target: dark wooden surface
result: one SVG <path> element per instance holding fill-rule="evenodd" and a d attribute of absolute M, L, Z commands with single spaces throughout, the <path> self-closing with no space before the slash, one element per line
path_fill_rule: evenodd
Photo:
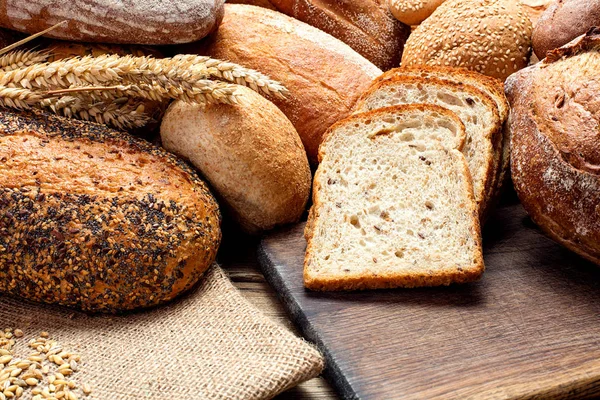
<path fill-rule="evenodd" d="M 305 247 L 301 224 L 265 237 L 259 248 L 259 259 L 267 279 L 275 288 L 291 318 L 307 338 L 317 343 L 328 359 L 327 374 L 342 397 L 368 399 L 481 398 L 510 399 L 541 398 L 582 398 L 600 396 L 600 269 L 557 245 L 540 233 L 517 203 L 498 208 L 484 230 L 484 253 L 487 270 L 482 280 L 472 284 L 442 288 L 375 291 L 352 293 L 316 293 L 305 290 L 302 284 L 302 265 Z"/>

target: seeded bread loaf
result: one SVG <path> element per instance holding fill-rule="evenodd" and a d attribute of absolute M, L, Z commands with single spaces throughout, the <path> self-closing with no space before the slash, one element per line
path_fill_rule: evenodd
<path fill-rule="evenodd" d="M 595 263 L 600 264 L 600 153 L 597 148 L 600 129 L 600 29 L 593 29 L 574 43 L 549 53 L 545 60 L 510 77 L 506 83 L 506 91 L 512 110 L 508 124 L 512 141 L 511 172 L 515 188 L 523 205 L 533 220 L 553 239 Z"/>
<path fill-rule="evenodd" d="M 163 146 L 168 150 L 190 161 L 205 177 L 244 230 L 250 233 L 258 233 L 286 223 L 297 222 L 303 213 L 309 196 L 312 176 L 302 143 L 292 124 L 274 104 L 250 89 L 240 87 L 241 101 L 239 105 L 212 104 L 205 107 L 176 101 L 169 108 L 161 124 L 161 137 Z"/>
<path fill-rule="evenodd" d="M 413 105 L 392 107 L 354 115 L 332 126 L 319 152 L 320 163 L 314 179 L 312 216 L 307 234 L 308 242 L 304 267 L 304 283 L 307 288 L 315 290 L 347 290 L 445 285 L 473 281 L 481 275 L 484 269 L 478 218 L 469 174 L 465 159 L 459 150 L 443 146 L 456 140 L 438 140 L 445 136 L 453 138 L 464 128 L 459 119 L 448 110 L 430 105 Z"/>
<path fill-rule="evenodd" d="M 68 23 L 49 32 L 46 36 L 59 39 L 90 42 L 163 45 L 197 41 L 216 29 L 223 15 L 224 0 L 126 0 L 119 1 L 106 0 L 3 0 L 0 9 L 0 26 L 6 28 L 33 34 L 40 32 L 66 19 Z"/>
<path fill-rule="evenodd" d="M 418 25 L 433 13 L 437 7 L 442 4 L 446 0 L 388 0 L 390 11 L 398 20 L 408 25 Z"/>
<path fill-rule="evenodd" d="M 332 124 L 349 115 L 359 95 L 366 90 L 372 80 L 381 74 L 380 70 L 341 41 L 313 27 L 278 12 L 254 6 L 227 3 L 224 20 L 218 31 L 199 43 L 183 47 L 184 53 L 197 53 L 231 61 L 258 70 L 283 83 L 291 93 L 286 99 L 271 98 L 294 125 L 301 138 L 311 162 L 316 163 L 318 147 L 324 133 Z"/>
<path fill-rule="evenodd" d="M 531 49 L 532 25 L 525 8 L 520 1 L 510 0 L 447 0 L 435 10 L 431 16 L 415 29 L 407 41 L 402 59 L 402 67 L 424 65 L 462 67 L 503 80 L 511 74 L 528 65 Z"/>
<path fill-rule="evenodd" d="M 356 112 L 363 112 L 396 105 L 421 103 L 438 105 L 446 108 L 456 113 L 463 123 L 466 130 L 466 142 L 462 150 L 467 160 L 473 181 L 474 195 L 482 220 L 488 211 L 488 195 L 492 190 L 492 186 L 499 167 L 493 144 L 501 134 L 500 130 L 501 125 L 496 106 L 492 99 L 483 92 L 472 87 L 432 78 L 426 79 L 418 77 L 400 76 L 382 81 L 369 89 L 358 101 L 356 107 Z"/>
<path fill-rule="evenodd" d="M 221 236 L 219 208 L 206 186 L 189 167 L 165 151 L 130 135 L 111 130 L 101 125 L 66 119 L 42 113 L 14 113 L 2 111 L 0 118 L 0 291 L 32 300 L 69 306 L 92 312 L 114 312 L 152 306 L 170 300 L 196 283 L 215 258 Z"/>
<path fill-rule="evenodd" d="M 394 18 L 388 9 L 387 0 L 356 0 L 350 1 L 322 0 L 235 0 L 227 2 L 255 5 L 274 9 L 311 25 L 341 40 L 383 70 L 399 66 L 404 44 L 410 33 L 410 28 Z"/>

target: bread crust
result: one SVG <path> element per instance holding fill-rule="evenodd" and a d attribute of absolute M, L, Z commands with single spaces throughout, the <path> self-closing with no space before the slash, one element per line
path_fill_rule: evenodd
<path fill-rule="evenodd" d="M 440 5 L 446 0 L 388 0 L 391 13 L 400 21 L 408 25 L 418 25 L 431 15 L 439 5 Z"/>
<path fill-rule="evenodd" d="M 291 123 L 276 106 L 260 95 L 248 88 L 240 88 L 241 102 L 236 105 L 212 104 L 205 107 L 177 101 L 171 104 L 161 124 L 161 137 L 163 146 L 168 150 L 188 160 L 199 169 L 239 224 L 246 232 L 255 234 L 282 224 L 297 222 L 304 212 L 311 188 L 311 173 L 306 155 L 299 136 Z"/>
<path fill-rule="evenodd" d="M 540 17 L 533 31 L 532 40 L 533 49 L 536 55 L 540 60 L 545 58 L 547 52 L 562 46 L 581 35 L 587 32 L 591 27 L 600 26 L 600 0 L 560 0 L 552 3 Z"/>
<path fill-rule="evenodd" d="M 255 5 L 277 10 L 315 27 L 337 38 L 348 45 L 382 70 L 387 70 L 399 65 L 404 45 L 410 33 L 410 27 L 395 19 L 388 9 L 386 0 L 356 0 L 350 1 L 324 0 L 235 0 L 227 3 L 234 3 Z"/>
<path fill-rule="evenodd" d="M 207 187 L 187 165 L 165 151 L 135 137 L 109 129 L 102 125 L 66 119 L 39 112 L 17 113 L 2 111 L 0 119 L 0 291 L 32 300 L 68 306 L 95 312 L 114 312 L 152 306 L 168 301 L 191 287 L 214 261 L 221 237 L 219 212 L 217 204 Z"/>
<path fill-rule="evenodd" d="M 501 122 L 496 105 L 492 98 L 478 88 L 469 85 L 465 85 L 441 79 L 431 78 L 424 78 L 412 76 L 406 76 L 394 74 L 384 79 L 380 79 L 378 83 L 373 85 L 360 97 L 355 106 L 355 110 L 362 109 L 367 98 L 385 86 L 397 84 L 411 84 L 426 83 L 453 88 L 457 90 L 469 92 L 474 97 L 481 99 L 488 107 L 494 115 L 492 119 L 496 122 L 488 128 L 492 149 L 492 154 L 486 161 L 485 167 L 486 175 L 483 182 L 483 190 L 481 198 L 478 202 L 481 220 L 484 221 L 489 212 L 489 207 L 492 203 L 493 195 L 501 162 L 501 149 L 499 148 L 502 144 Z"/>
<path fill-rule="evenodd" d="M 184 52 L 200 53 L 227 60 L 258 70 L 283 83 L 291 93 L 286 99 L 270 98 L 283 112 L 293 124 L 301 138 L 311 163 L 316 163 L 318 147 L 326 130 L 334 123 L 349 115 L 357 98 L 382 71 L 339 40 L 311 26 L 280 13 L 254 6 L 227 3 L 225 17 L 219 30 L 208 38 L 191 46 L 184 46 Z"/>
<path fill-rule="evenodd" d="M 549 236 L 566 247 L 595 263 L 600 265 L 600 177 L 597 171 L 588 168 L 577 159 L 564 152 L 565 143 L 557 141 L 565 138 L 573 141 L 576 145 L 585 143 L 586 126 L 579 126 L 573 131 L 563 116 L 569 109 L 556 113 L 555 107 L 562 108 L 564 103 L 571 100 L 563 100 L 551 105 L 542 102 L 541 95 L 552 94 L 561 84 L 543 75 L 560 64 L 564 67 L 566 63 L 575 63 L 578 56 L 591 56 L 588 75 L 573 78 L 582 88 L 592 83 L 592 78 L 597 77 L 600 60 L 597 51 L 600 46 L 600 30 L 590 30 L 585 36 L 565 47 L 551 52 L 545 60 L 510 77 L 506 83 L 506 92 L 513 110 L 508 122 L 511 144 L 511 172 L 514 185 L 522 204 L 533 220 Z M 593 103 L 590 99 L 586 119 L 598 127 L 598 112 L 594 113 Z M 562 124 L 558 136 L 555 124 Z M 576 63 L 573 72 L 580 71 Z M 537 83 L 543 92 L 536 91 Z M 578 87 L 574 86 L 571 90 L 578 92 Z"/>
<path fill-rule="evenodd" d="M 217 28 L 223 16 L 223 0 L 133 0 L 116 2 L 109 0 L 4 0 L 0 9 L 0 26 L 17 31 L 35 34 L 66 19 L 68 23 L 47 33 L 47 37 L 75 41 L 129 44 L 163 45 L 192 42 L 201 39 Z"/>
<path fill-rule="evenodd" d="M 321 189 L 318 178 L 321 172 L 318 168 L 313 183 L 313 206 L 311 210 L 311 218 L 305 229 L 305 237 L 307 241 L 307 246 L 304 267 L 304 284 L 307 289 L 318 291 L 343 291 L 394 288 L 402 287 L 407 288 L 448 285 L 452 283 L 465 283 L 474 281 L 480 278 L 485 269 L 482 252 L 475 257 L 473 268 L 468 270 L 439 273 L 432 275 L 424 273 L 407 276 L 396 276 L 382 272 L 374 276 L 350 277 L 346 278 L 314 277 L 308 272 L 307 262 L 311 257 L 313 250 L 314 229 L 319 216 L 318 211 L 321 205 L 320 193 Z M 384 108 L 353 115 L 333 125 L 328 131 L 319 152 L 320 162 L 325 156 L 325 149 L 327 140 L 338 126 L 354 121 L 376 118 L 391 113 L 407 113 L 417 110 L 423 111 L 430 110 L 444 114 L 464 129 L 464 125 L 456 115 L 448 110 L 438 106 L 422 104 L 412 104 Z M 461 152 L 456 149 L 447 149 L 457 160 L 462 160 L 463 172 L 468 179 L 464 179 L 465 191 L 471 199 L 469 213 L 472 217 L 472 235 L 476 244 L 476 248 L 481 249 L 481 234 L 478 214 L 473 195 L 473 188 L 467 163 Z"/>

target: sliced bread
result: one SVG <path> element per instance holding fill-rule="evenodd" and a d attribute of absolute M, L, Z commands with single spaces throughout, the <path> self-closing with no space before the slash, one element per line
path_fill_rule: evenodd
<path fill-rule="evenodd" d="M 376 79 L 372 85 L 399 76 L 409 76 L 420 77 L 428 79 L 433 78 L 447 80 L 456 83 L 460 83 L 474 87 L 484 92 L 494 100 L 497 106 L 502 125 L 507 120 L 509 113 L 509 104 L 504 93 L 504 84 L 498 79 L 463 68 L 454 67 L 428 66 L 419 66 L 417 67 L 405 67 L 392 69 L 386 72 Z M 491 204 L 497 197 L 504 182 L 508 171 L 510 156 L 509 138 L 506 130 L 503 126 L 503 134 L 498 136 L 493 145 L 495 153 L 495 162 L 498 166 L 498 171 L 496 172 L 494 182 L 491 187 L 493 190 L 487 195 Z"/>
<path fill-rule="evenodd" d="M 479 224 L 468 168 L 463 153 L 448 144 L 457 143 L 454 139 L 447 141 L 436 139 L 447 135 L 452 139 L 465 128 L 460 120 L 451 111 L 428 105 L 390 107 L 352 116 L 331 126 L 319 151 L 320 163 L 314 178 L 312 218 L 306 235 L 308 242 L 304 268 L 304 281 L 307 288 L 315 290 L 347 290 L 445 285 L 476 280 L 484 271 Z"/>
<path fill-rule="evenodd" d="M 483 92 L 470 86 L 432 78 L 408 77 L 401 76 L 382 81 L 372 87 L 359 99 L 355 107 L 355 112 L 363 112 L 395 105 L 420 103 L 433 104 L 445 107 L 457 114 L 466 127 L 466 143 L 462 150 L 466 157 L 473 180 L 474 194 L 481 219 L 486 215 L 488 206 L 488 195 L 493 189 L 493 185 L 498 168 L 499 160 L 495 152 L 493 144 L 500 134 L 501 123 L 496 106 L 492 99 Z"/>

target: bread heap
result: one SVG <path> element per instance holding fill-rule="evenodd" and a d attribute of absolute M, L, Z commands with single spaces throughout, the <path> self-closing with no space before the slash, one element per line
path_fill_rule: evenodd
<path fill-rule="evenodd" d="M 391 107 L 354 115 L 330 127 L 319 153 L 320 164 L 314 179 L 313 206 L 307 236 L 308 244 L 305 261 L 304 277 L 305 287 L 315 290 L 347 290 L 445 285 L 476 280 L 484 270 L 477 211 L 466 161 L 460 150 L 464 143 L 464 125 L 451 111 L 429 104 Z"/>

